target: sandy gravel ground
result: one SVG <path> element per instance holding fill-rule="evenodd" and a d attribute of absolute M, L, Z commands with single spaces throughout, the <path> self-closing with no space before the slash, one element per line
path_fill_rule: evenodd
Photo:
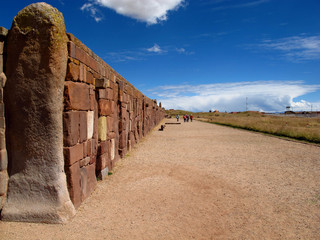
<path fill-rule="evenodd" d="M 65 225 L 56 225 L 0 222 L 0 239 L 167 239 L 320 239 L 320 147 L 284 140 L 255 133 L 199 122 L 168 125 L 163 132 L 153 131 L 134 148 L 127 157 L 119 162 L 112 176 L 98 184 L 95 192 L 82 204 L 73 220 Z"/>

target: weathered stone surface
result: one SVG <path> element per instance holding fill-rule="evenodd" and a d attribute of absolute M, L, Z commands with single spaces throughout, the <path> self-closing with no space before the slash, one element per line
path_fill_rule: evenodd
<path fill-rule="evenodd" d="M 91 139 L 93 137 L 94 127 L 94 111 L 88 111 L 87 114 L 87 139 Z"/>
<path fill-rule="evenodd" d="M 80 163 L 79 161 L 68 167 L 66 169 L 68 188 L 71 200 L 74 205 L 75 208 L 78 208 L 81 204 L 81 178 L 80 167 Z"/>
<path fill-rule="evenodd" d="M 0 171 L 0 196 L 1 196 L 5 195 L 7 191 L 7 187 L 8 177 L 7 171 L 3 170 L 4 171 Z"/>
<path fill-rule="evenodd" d="M 76 81 L 79 80 L 79 65 L 74 64 L 76 63 L 71 62 L 69 64 L 68 62 L 67 74 L 66 79 L 68 80 L 72 80 Z"/>
<path fill-rule="evenodd" d="M 8 164 L 7 152 L 6 149 L 2 149 L 1 151 L 0 149 L 0 171 L 5 170 L 7 170 Z"/>
<path fill-rule="evenodd" d="M 88 197 L 94 190 L 97 183 L 95 172 L 95 164 L 92 164 L 81 168 L 80 170 L 81 174 L 81 199 L 82 201 Z"/>
<path fill-rule="evenodd" d="M 4 55 L 3 54 L 4 47 L 4 43 L 3 40 L 2 42 L 0 38 L 0 55 Z M 3 56 L 0 56 L 1 57 Z"/>
<path fill-rule="evenodd" d="M 7 79 L 6 74 L 5 76 L 4 72 L 1 72 L 0 75 L 0 88 L 6 87 L 5 86 Z"/>
<path fill-rule="evenodd" d="M 87 157 L 81 160 L 80 161 L 80 167 L 83 167 L 89 164 L 91 159 L 89 158 L 91 157 Z"/>
<path fill-rule="evenodd" d="M 20 11 L 13 21 L 12 26 L 7 42 L 7 55 L 6 69 L 7 81 L 5 91 L 5 103 L 7 111 L 7 147 L 10 165 L 9 173 L 10 177 L 8 186 L 7 201 L 2 211 L 2 220 L 59 223 L 65 222 L 76 213 L 69 196 L 64 169 L 63 146 L 63 130 L 62 117 L 64 80 L 66 76 L 67 56 L 67 39 L 63 16 L 58 10 L 45 3 L 36 3 L 29 6 Z"/>
<path fill-rule="evenodd" d="M 102 170 L 100 172 L 98 176 L 99 179 L 103 180 L 107 178 L 108 177 L 109 169 L 107 166 L 106 168 L 105 168 Z"/>
<path fill-rule="evenodd" d="M 81 143 L 87 140 L 88 133 L 87 132 L 88 128 L 87 123 L 88 118 L 87 117 L 87 113 L 86 111 L 82 111 L 78 114 L 80 114 L 80 124 L 79 128 L 80 132 L 80 141 Z"/>
<path fill-rule="evenodd" d="M 80 138 L 80 132 L 79 128 L 80 124 L 80 115 L 79 111 L 73 111 L 71 112 L 64 112 L 63 115 L 63 128 L 64 136 L 63 141 L 65 146 L 72 146 L 78 143 Z"/>
<path fill-rule="evenodd" d="M 99 101 L 99 115 L 108 116 L 109 116 L 113 113 L 115 108 L 114 106 L 114 102 L 109 100 L 101 99 Z"/>
<path fill-rule="evenodd" d="M 98 137 L 99 141 L 106 141 L 107 137 L 107 121 L 106 117 L 102 116 L 104 117 L 99 117 L 98 122 Z"/>
<path fill-rule="evenodd" d="M 71 147 L 65 147 L 63 151 L 64 152 L 65 164 L 65 165 L 70 166 L 74 164 L 76 162 L 81 160 L 84 156 L 83 144 L 78 144 Z"/>
<path fill-rule="evenodd" d="M 4 37 L 7 36 L 8 32 L 8 30 L 6 28 L 2 27 L 0 27 L 0 37 Z"/>
<path fill-rule="evenodd" d="M 110 143 L 111 141 L 110 148 L 110 155 L 112 162 L 115 158 L 115 139 L 111 139 Z"/>
<path fill-rule="evenodd" d="M 109 80 L 105 78 L 101 78 L 99 79 L 95 79 L 95 87 L 98 88 L 106 88 L 110 87 L 110 80 Z"/>
<path fill-rule="evenodd" d="M 90 109 L 89 86 L 87 84 L 83 83 L 76 83 L 71 81 L 67 81 L 65 84 L 65 89 L 64 93 L 65 97 L 65 106 L 67 110 L 90 110 Z"/>
<path fill-rule="evenodd" d="M 0 73 L 3 72 L 4 68 L 3 57 L 4 56 L 0 55 Z"/>

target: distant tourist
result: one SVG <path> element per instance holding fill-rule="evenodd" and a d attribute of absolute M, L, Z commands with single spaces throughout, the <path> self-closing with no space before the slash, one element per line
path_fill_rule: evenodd
<path fill-rule="evenodd" d="M 178 123 L 179 121 L 179 115 L 177 113 L 176 117 Z"/>
<path fill-rule="evenodd" d="M 189 122 L 189 115 L 186 115 L 187 122 Z"/>
<path fill-rule="evenodd" d="M 183 116 L 184 122 L 186 122 L 186 115 Z"/>
<path fill-rule="evenodd" d="M 193 115 L 191 113 L 190 118 L 191 123 L 193 119 Z"/>

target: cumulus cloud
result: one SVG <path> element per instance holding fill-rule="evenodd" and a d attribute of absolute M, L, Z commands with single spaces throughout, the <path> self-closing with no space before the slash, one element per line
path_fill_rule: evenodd
<path fill-rule="evenodd" d="M 100 22 L 103 18 L 102 15 L 95 5 L 91 3 L 87 3 L 83 5 L 80 9 L 84 12 L 89 12 L 90 16 L 94 18 L 96 22 Z"/>
<path fill-rule="evenodd" d="M 154 46 L 150 48 L 147 49 L 148 52 L 158 53 L 162 53 L 163 51 L 158 44 L 154 44 Z"/>
<path fill-rule="evenodd" d="M 294 36 L 285 38 L 277 39 L 271 39 L 265 40 L 258 46 L 267 50 L 274 50 L 279 51 L 282 56 L 288 60 L 292 61 L 296 61 L 315 60 L 320 59 L 320 35 L 315 36 Z"/>
<path fill-rule="evenodd" d="M 84 5 L 90 5 L 90 11 L 98 6 L 106 7 L 114 10 L 119 14 L 130 17 L 136 19 L 140 21 L 146 22 L 149 24 L 155 24 L 167 20 L 167 16 L 169 11 L 176 10 L 183 4 L 184 0 L 91 0 L 91 3 L 87 3 Z M 95 16 L 94 14 L 91 15 Z"/>
<path fill-rule="evenodd" d="M 316 91 L 320 89 L 320 85 L 308 85 L 301 81 L 256 81 L 254 82 L 246 82 L 228 83 L 214 84 L 192 85 L 161 86 L 151 90 L 150 91 L 162 104 L 166 109 L 181 109 L 193 111 L 207 111 L 211 110 L 228 111 L 246 111 L 246 103 L 248 103 L 248 110 L 273 112 L 284 111 L 287 105 L 295 107 L 295 110 L 310 110 L 311 103 L 306 102 L 306 101 L 294 102 L 294 98 Z M 316 103 L 313 103 L 314 109 L 320 109 L 320 104 Z"/>

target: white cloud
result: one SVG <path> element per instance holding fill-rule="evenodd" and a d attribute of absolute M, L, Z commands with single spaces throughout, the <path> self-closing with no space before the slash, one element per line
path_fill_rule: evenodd
<path fill-rule="evenodd" d="M 145 22 L 149 24 L 155 24 L 167 20 L 167 16 L 169 11 L 176 10 L 183 4 L 184 0 L 91 0 L 91 3 L 85 3 L 84 5 L 92 5 L 85 10 L 93 11 L 97 10 L 95 6 L 100 6 L 109 8 L 115 10 L 119 14 L 126 16 Z M 96 14 L 90 14 L 94 17 Z"/>
<path fill-rule="evenodd" d="M 275 50 L 281 52 L 282 56 L 288 60 L 297 62 L 301 61 L 310 60 L 315 60 L 320 59 L 320 35 L 316 36 L 295 36 L 284 38 L 272 40 L 265 40 L 258 46 L 268 50 Z"/>
<path fill-rule="evenodd" d="M 96 22 L 100 22 L 103 18 L 100 12 L 96 7 L 95 5 L 90 3 L 88 3 L 84 4 L 80 9 L 83 11 L 86 11 L 90 13 L 90 16 L 94 18 Z"/>
<path fill-rule="evenodd" d="M 223 5 L 216 7 L 215 6 L 212 10 L 216 11 L 228 9 L 243 8 L 252 7 L 265 3 L 270 2 L 270 0 L 256 0 L 254 1 L 249 1 L 244 3 L 236 4 L 225 4 L 229 2 L 230 1 L 212 1 L 208 3 L 211 4 L 218 4 L 222 3 Z"/>
<path fill-rule="evenodd" d="M 162 53 L 163 51 L 158 44 L 154 44 L 154 46 L 150 48 L 147 49 L 148 52 L 158 53 Z"/>
<path fill-rule="evenodd" d="M 211 110 L 228 111 L 246 111 L 246 98 L 248 98 L 248 109 L 258 111 L 284 111 L 286 106 L 299 107 L 299 110 L 310 110 L 310 103 L 306 102 L 306 101 L 294 102 L 294 98 L 316 91 L 320 89 L 320 85 L 307 85 L 300 81 L 257 81 L 253 82 L 246 82 L 230 83 L 195 85 L 161 86 L 150 91 L 165 108 L 169 109 L 173 108 L 194 111 L 207 111 Z M 314 103 L 314 109 L 320 109 L 320 104 Z"/>

